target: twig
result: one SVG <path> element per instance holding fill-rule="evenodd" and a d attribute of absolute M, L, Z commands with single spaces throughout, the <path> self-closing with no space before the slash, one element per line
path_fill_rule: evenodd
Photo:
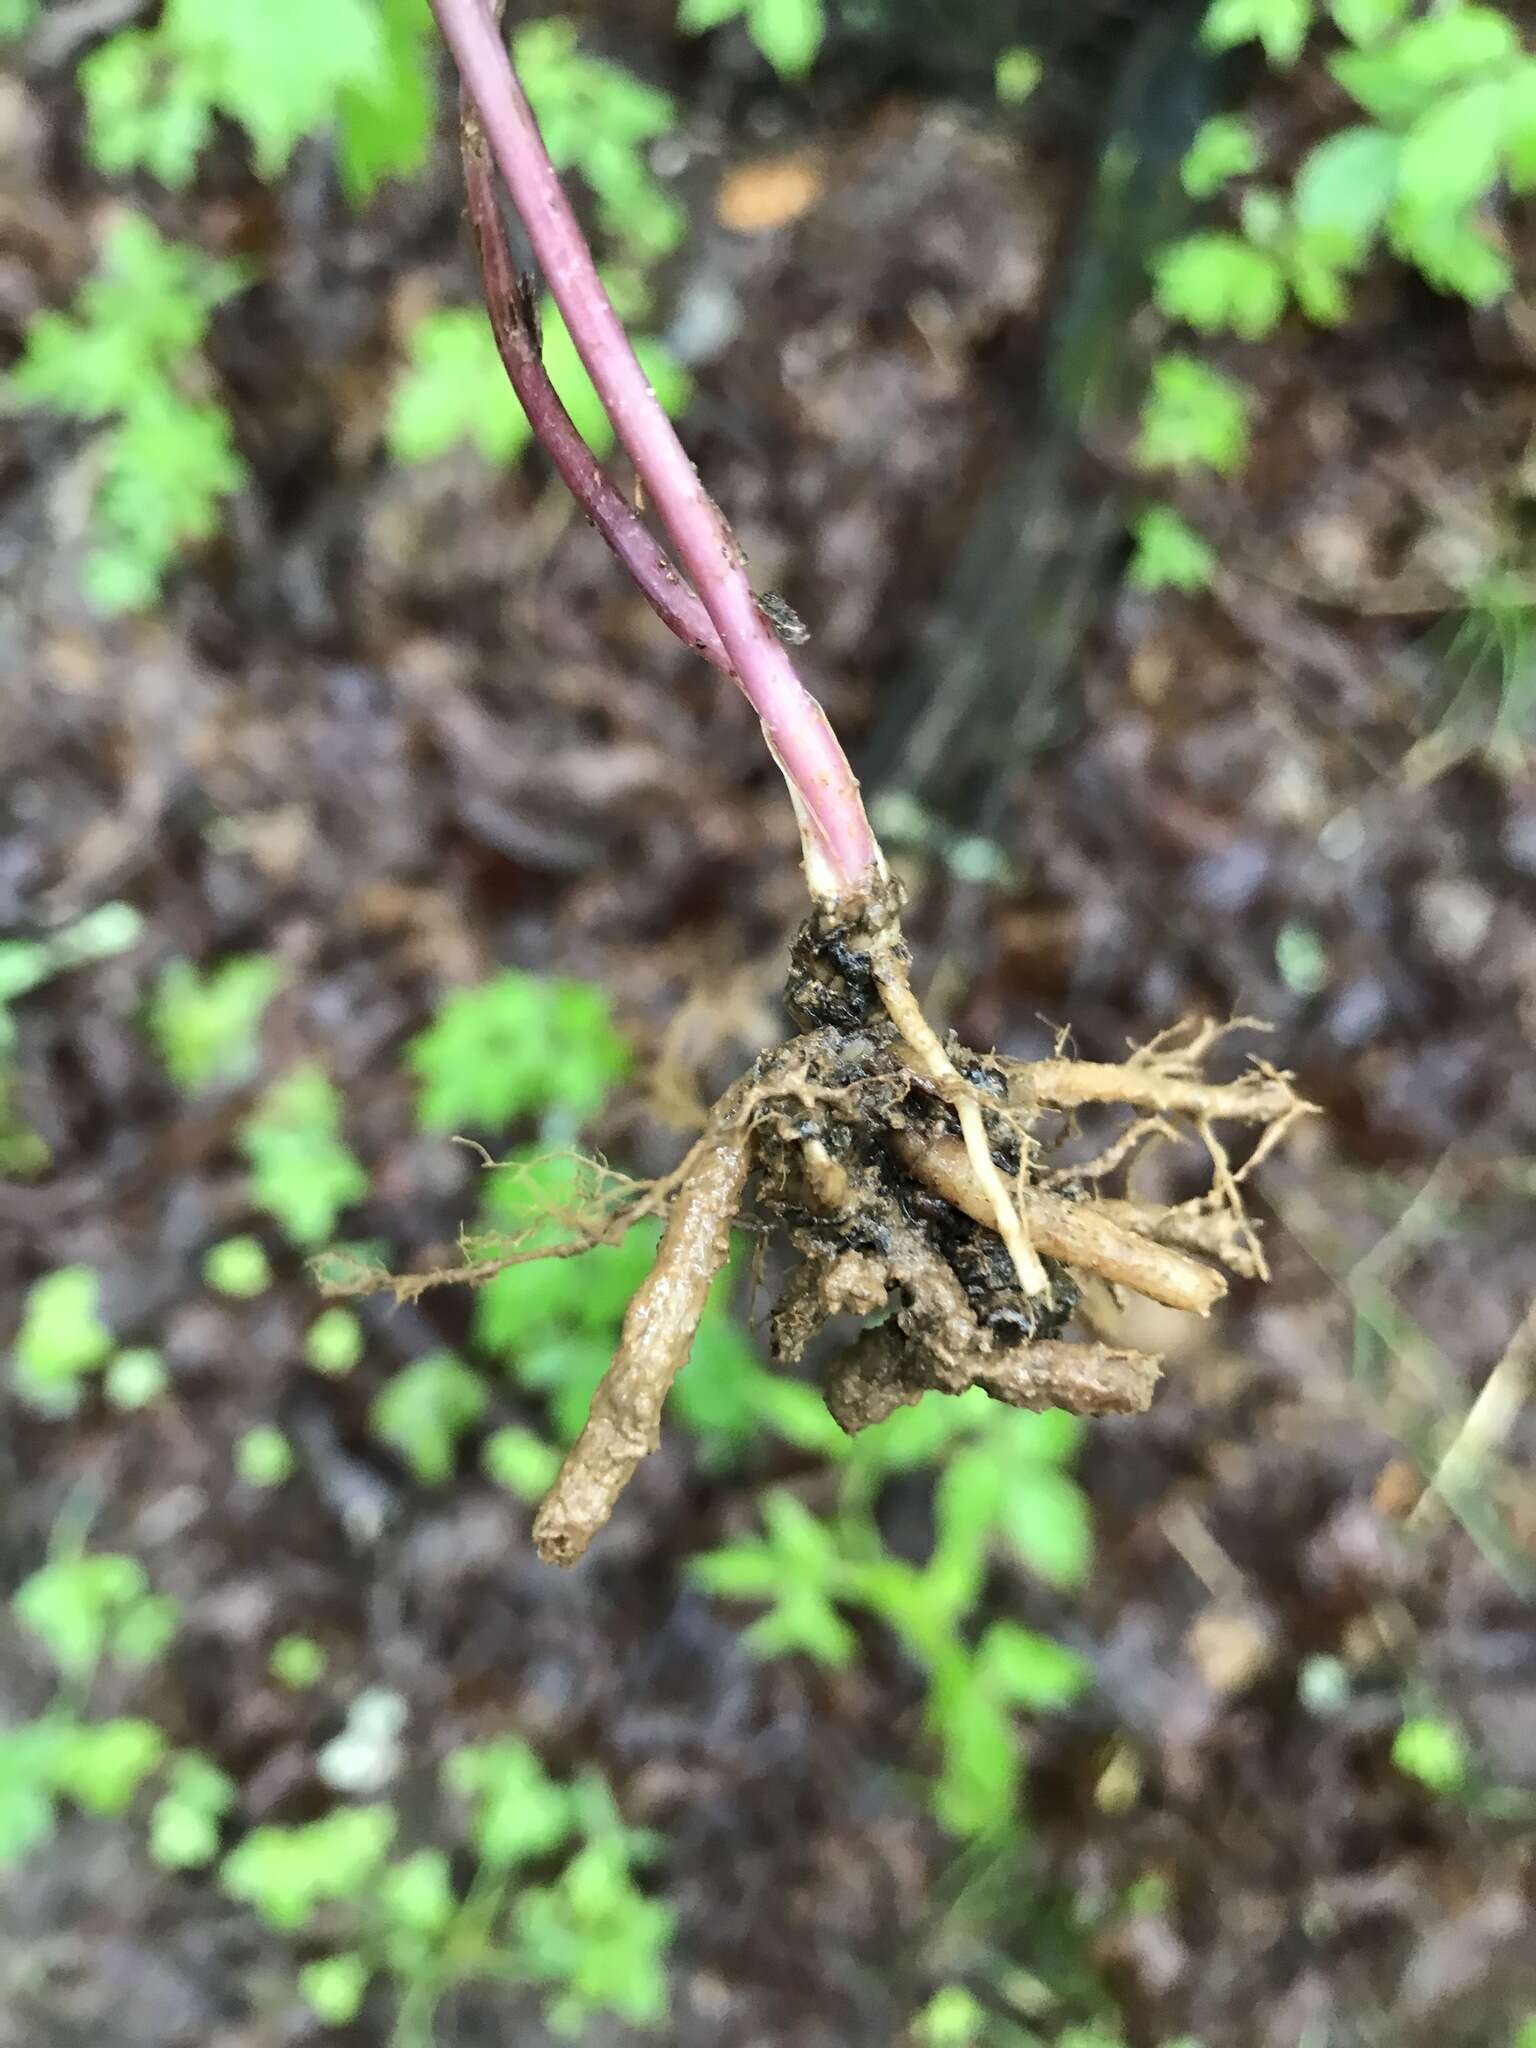
<path fill-rule="evenodd" d="M 469 213 L 479 249 L 489 319 L 506 373 L 537 437 L 574 498 L 633 579 L 650 606 L 675 635 L 734 680 L 736 674 L 707 610 L 681 577 L 631 505 L 616 488 L 591 453 L 550 380 L 542 359 L 536 321 L 528 305 L 527 283 L 514 265 L 495 190 L 483 133 L 468 92 L 461 92 L 461 149 Z"/>
<path fill-rule="evenodd" d="M 884 861 L 864 813 L 856 780 L 821 708 L 807 693 L 751 590 L 738 544 L 707 492 L 653 391 L 611 303 L 485 0 L 430 0 L 488 145 L 522 220 L 548 285 L 601 402 L 718 633 L 731 665 L 762 724 L 767 743 L 786 778 L 799 822 L 808 884 L 823 907 L 856 901 L 884 878 Z"/>

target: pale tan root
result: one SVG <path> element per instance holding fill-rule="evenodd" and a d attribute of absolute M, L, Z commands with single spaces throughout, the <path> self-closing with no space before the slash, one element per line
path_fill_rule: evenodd
<path fill-rule="evenodd" d="M 974 1185 L 983 1192 L 988 1210 L 980 1220 L 998 1232 L 1008 1250 L 1025 1295 L 1049 1295 L 1049 1282 L 1019 1204 L 1006 1188 L 993 1159 L 981 1109 L 974 1090 L 957 1071 L 914 997 L 904 969 L 888 954 L 871 956 L 873 975 L 885 1009 L 929 1082 L 950 1104 L 957 1116 Z"/>
<path fill-rule="evenodd" d="M 1205 1315 L 1226 1292 L 1225 1278 L 1215 1270 L 1104 1217 L 1097 1202 L 1073 1202 L 1038 1189 L 1028 1189 L 1020 1200 L 1035 1245 L 1046 1254 L 1167 1305 Z M 974 1176 L 968 1150 L 953 1138 L 924 1136 L 911 1132 L 893 1134 L 891 1143 L 909 1172 L 956 1208 L 986 1226 L 993 1224 L 990 1201 Z"/>
<path fill-rule="evenodd" d="M 675 1377 L 686 1361 L 713 1281 L 728 1257 L 731 1227 L 743 1196 L 750 1158 L 750 1134 L 746 1119 L 719 1115 L 706 1146 L 676 1194 L 654 1264 L 626 1311 L 616 1356 L 593 1397 L 588 1419 L 535 1518 L 533 1534 L 539 1553 L 546 1561 L 569 1565 L 578 1560 L 607 1520 L 636 1467 L 659 1444 L 661 1409 Z"/>

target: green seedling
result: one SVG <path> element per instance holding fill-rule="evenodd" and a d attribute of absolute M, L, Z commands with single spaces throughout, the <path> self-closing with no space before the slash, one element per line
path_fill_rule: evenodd
<path fill-rule="evenodd" d="M 174 188 L 188 185 L 222 115 L 246 131 L 259 177 L 271 181 L 284 171 L 298 143 L 310 133 L 334 127 L 343 180 L 353 199 L 367 198 L 385 176 L 407 174 L 421 168 L 431 138 L 432 112 L 426 42 L 431 17 L 423 0 L 274 0 L 258 23 L 214 0 L 168 0 L 154 27 L 129 29 L 109 38 L 79 68 L 88 116 L 88 147 L 97 167 L 114 177 L 141 168 Z"/>
<path fill-rule="evenodd" d="M 189 1094 L 217 1086 L 236 1086 L 250 1079 L 259 1064 L 259 1034 L 266 1009 L 283 984 L 284 972 L 277 961 L 262 955 L 232 956 L 204 974 L 184 959 L 172 962 L 162 971 L 149 1012 L 149 1029 L 159 1055 L 174 1083 Z"/>
<path fill-rule="evenodd" d="M 203 1868 L 212 1863 L 218 1854 L 222 1822 L 235 1802 L 236 1788 L 230 1779 L 202 1755 L 191 1751 L 178 1754 L 171 1760 L 166 1788 L 152 1810 L 149 1849 L 152 1860 L 164 1869 L 183 1870 Z"/>
<path fill-rule="evenodd" d="M 283 1485 L 292 1475 L 295 1468 L 294 1455 L 286 1437 L 273 1425 L 260 1425 L 246 1432 L 239 1440 L 235 1449 L 235 1470 L 242 1483 L 258 1490 L 270 1490 Z"/>
<path fill-rule="evenodd" d="M 133 1347 L 120 1352 L 108 1365 L 104 1378 L 104 1389 L 108 1402 L 120 1411 L 131 1412 L 149 1405 L 163 1393 L 168 1383 L 167 1372 L 160 1354 L 150 1347 Z"/>
<path fill-rule="evenodd" d="M 370 1423 L 373 1432 L 408 1464 L 421 1484 L 432 1487 L 445 1485 L 453 1474 L 459 1443 L 483 1417 L 490 1397 L 482 1379 L 451 1354 L 442 1351 L 422 1359 L 395 1375 L 371 1404 Z"/>
<path fill-rule="evenodd" d="M 237 1299 L 252 1299 L 266 1291 L 272 1283 L 272 1270 L 265 1250 L 258 1239 L 249 1235 L 236 1235 L 215 1245 L 203 1256 L 202 1271 L 205 1281 L 215 1292 Z"/>
<path fill-rule="evenodd" d="M 274 1645 L 269 1661 L 269 1669 L 278 1682 L 290 1690 L 299 1691 L 312 1689 L 322 1681 L 329 1667 L 329 1658 L 323 1647 L 308 1636 L 294 1634 L 283 1637 Z"/>
<path fill-rule="evenodd" d="M 353 1371 L 362 1358 L 364 1347 L 362 1326 L 352 1312 L 340 1307 L 333 1307 L 322 1311 L 307 1332 L 304 1346 L 306 1362 L 316 1371 L 328 1377 L 345 1377 Z"/>
<path fill-rule="evenodd" d="M 96 482 L 91 515 L 92 544 L 83 571 L 86 596 L 105 613 L 140 609 L 152 602 L 173 559 L 186 544 L 207 538 L 216 527 L 220 504 L 245 481 L 226 411 L 202 396 L 201 346 L 212 311 L 242 287 L 242 274 L 234 264 L 211 260 L 196 249 L 163 240 L 146 218 L 129 214 L 108 238 L 99 272 L 82 290 L 74 316 L 49 311 L 36 315 L 27 328 L 23 354 L 1 389 L 10 405 L 49 409 L 101 426 L 92 456 Z"/>
<path fill-rule="evenodd" d="M 0 1057 L 10 1053 L 15 1043 L 15 1024 L 10 1005 L 60 975 L 131 950 L 142 934 L 143 918 L 128 904 L 115 902 L 104 905 L 54 934 L 36 940 L 9 940 L 0 942 Z"/>
<path fill-rule="evenodd" d="M 180 1622 L 177 1602 L 151 1592 L 143 1568 L 129 1556 L 97 1553 L 57 1557 L 26 1580 L 13 1599 L 13 1609 L 23 1628 L 39 1642 L 62 1679 L 78 1689 L 87 1686 L 105 1657 L 140 1667 L 155 1663 L 168 1647 Z"/>
<path fill-rule="evenodd" d="M 690 33 L 700 34 L 739 18 L 754 45 L 782 79 L 797 79 L 807 74 L 819 53 L 825 34 L 824 0 L 681 0 L 677 17 L 679 27 Z M 1015 50 L 1007 54 L 1016 60 L 1031 53 Z M 1009 77 L 1018 77 L 1017 61 Z"/>
<path fill-rule="evenodd" d="M 424 1129 L 450 1133 L 464 1128 L 500 1132 L 519 1117 L 558 1109 L 579 1123 L 592 1115 L 629 1065 L 627 1050 L 613 1027 L 607 993 L 586 983 L 543 979 L 508 969 L 483 986 L 451 995 L 443 1002 L 432 1025 L 409 1044 L 406 1058 L 419 1083 L 418 1116 Z"/>
<path fill-rule="evenodd" d="M 343 1211 L 368 1195 L 368 1175 L 340 1136 L 343 1106 L 336 1090 L 320 1065 L 309 1063 L 297 1066 L 268 1090 L 241 1128 L 237 1144 L 251 1166 L 250 1189 L 253 1205 L 273 1216 L 293 1244 L 316 1249 L 330 1238 Z"/>
<path fill-rule="evenodd" d="M 1145 509 L 1135 520 L 1132 530 L 1135 546 L 1126 576 L 1133 587 L 1149 592 L 1170 588 L 1192 596 L 1210 587 L 1217 566 L 1214 550 L 1170 507 L 1156 504 Z"/>
<path fill-rule="evenodd" d="M 35 1282 L 29 1290 L 13 1352 L 13 1380 L 20 1398 L 47 1415 L 62 1416 L 72 1413 L 79 1405 L 83 1383 L 104 1366 L 113 1349 L 113 1337 L 100 1316 L 100 1279 L 90 1268 L 77 1265 L 57 1269 Z"/>

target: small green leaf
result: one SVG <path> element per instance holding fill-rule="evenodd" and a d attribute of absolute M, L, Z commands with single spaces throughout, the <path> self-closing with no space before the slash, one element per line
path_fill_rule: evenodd
<path fill-rule="evenodd" d="M 1217 564 L 1214 552 L 1171 506 L 1156 505 L 1145 508 L 1132 527 L 1136 547 L 1126 575 L 1134 588 L 1152 592 L 1169 587 L 1192 595 L 1209 588 Z"/>
<path fill-rule="evenodd" d="M 1469 1764 L 1465 1743 L 1458 1729 L 1448 1721 L 1437 1717 L 1417 1716 L 1405 1720 L 1397 1733 L 1392 1746 L 1392 1760 L 1399 1770 L 1417 1780 L 1433 1792 L 1446 1795 L 1460 1790 L 1466 1782 Z"/>
<path fill-rule="evenodd" d="M 27 1294 L 21 1326 L 15 1342 L 13 1371 L 17 1391 L 28 1404 L 54 1416 L 71 1413 L 78 1404 L 81 1380 L 102 1367 L 112 1350 L 112 1336 L 100 1316 L 100 1280 L 90 1267 L 78 1265 L 59 1268 L 33 1283 Z"/>
<path fill-rule="evenodd" d="M 1038 1473 L 1016 1479 L 1005 1495 L 1000 1514 L 1000 1527 L 1023 1561 L 1052 1585 L 1068 1588 L 1082 1584 L 1092 1560 L 1092 1527 L 1086 1500 L 1076 1482 L 1062 1472 L 1042 1468 Z"/>
<path fill-rule="evenodd" d="M 1209 48 L 1223 51 L 1255 40 L 1261 44 L 1270 63 L 1278 68 L 1290 68 L 1298 59 L 1312 24 L 1313 0 L 1212 0 L 1202 25 L 1202 39 Z"/>
<path fill-rule="evenodd" d="M 997 1698 L 1018 1707 L 1040 1711 L 1069 1706 L 1081 1696 L 1091 1682 L 1092 1669 L 1085 1659 L 1070 1649 L 1009 1621 L 991 1623 L 977 1648 L 977 1679 Z"/>
<path fill-rule="evenodd" d="M 328 2027 L 346 2026 L 358 2017 L 366 1994 L 370 1973 L 367 1961 L 357 1952 L 343 1952 L 311 1961 L 299 1971 L 299 1987 L 306 2002 L 319 2020 Z"/>
<path fill-rule="evenodd" d="M 1296 224 L 1318 253 L 1325 253 L 1336 263 L 1354 266 L 1363 261 L 1386 216 L 1396 190 L 1401 146 L 1396 138 L 1375 127 L 1357 126 L 1339 131 L 1312 149 L 1297 174 L 1294 199 Z"/>
<path fill-rule="evenodd" d="M 1330 0 L 1330 11 L 1339 30 L 1351 41 L 1358 45 L 1370 45 L 1401 23 L 1408 9 L 1409 0 Z"/>
<path fill-rule="evenodd" d="M 1016 45 L 1003 50 L 996 59 L 994 70 L 994 90 L 999 101 L 1004 105 L 1016 107 L 1022 105 L 1033 95 L 1043 76 L 1044 66 L 1037 53 L 1026 46 Z"/>
<path fill-rule="evenodd" d="M 320 1820 L 298 1827 L 263 1826 L 254 1830 L 224 1859 L 219 1879 L 227 1896 L 251 1905 L 269 1926 L 283 1933 L 305 1928 L 323 1902 L 353 1898 L 376 1876 L 393 1840 L 398 1820 L 391 1806 L 379 1804 L 337 1809 Z"/>
<path fill-rule="evenodd" d="M 1397 188 L 1400 201 L 1407 209 L 1458 211 L 1484 198 L 1499 180 L 1506 111 L 1506 83 L 1501 79 L 1480 82 L 1445 95 L 1415 121 L 1401 144 Z"/>
<path fill-rule="evenodd" d="M 527 1429 L 508 1426 L 497 1430 L 488 1437 L 482 1451 L 482 1469 L 494 1483 L 527 1503 L 540 1499 L 552 1484 L 561 1463 L 560 1452 Z"/>
<path fill-rule="evenodd" d="M 241 1234 L 222 1241 L 209 1249 L 202 1262 L 202 1273 L 207 1284 L 218 1293 L 237 1299 L 252 1299 L 266 1291 L 272 1283 L 272 1270 L 265 1250 L 258 1239 L 248 1234 Z"/>
<path fill-rule="evenodd" d="M 406 1059 L 420 1081 L 418 1114 L 425 1129 L 448 1132 L 468 1128 L 500 1130 L 519 1116 L 560 1106 L 580 1120 L 592 1115 L 629 1064 L 627 1050 L 612 1026 L 610 1005 L 604 991 L 584 983 L 546 980 L 509 969 L 479 988 L 457 992 L 444 1000 L 432 1025 L 409 1044 Z"/>
<path fill-rule="evenodd" d="M 374 1433 L 405 1459 L 422 1485 L 441 1486 L 452 1476 L 459 1440 L 481 1419 L 489 1400 L 483 1380 L 450 1353 L 440 1352 L 421 1359 L 394 1376 L 371 1405 L 370 1422 Z"/>
<path fill-rule="evenodd" d="M 1163 250 L 1153 261 L 1155 298 L 1162 311 L 1205 333 L 1232 331 L 1247 340 L 1259 339 L 1271 334 L 1284 313 L 1286 294 L 1284 275 L 1275 257 L 1235 235 L 1212 233 L 1192 236 Z"/>
<path fill-rule="evenodd" d="M 1223 114 L 1210 117 L 1202 124 L 1181 163 L 1180 176 L 1185 192 L 1195 199 L 1210 197 L 1234 177 L 1247 175 L 1258 169 L 1262 158 L 1258 140 L 1251 126 L 1239 116 Z"/>
<path fill-rule="evenodd" d="M 293 1452 L 285 1436 L 275 1426 L 263 1425 L 251 1429 L 240 1438 L 235 1448 L 235 1469 L 241 1482 L 259 1490 L 268 1490 L 281 1486 L 292 1476 L 295 1466 Z"/>
<path fill-rule="evenodd" d="M 1275 948 L 1276 967 L 1281 979 L 1292 993 L 1304 998 L 1312 997 L 1328 984 L 1329 976 L 1328 955 L 1319 936 L 1312 927 L 1293 920 L 1283 925 L 1276 937 Z"/>
<path fill-rule="evenodd" d="M 163 1732 L 148 1721 L 124 1718 L 76 1726 L 62 1742 L 53 1760 L 56 1787 L 85 1812 L 101 1816 L 114 1816 L 124 1812 L 143 1783 L 160 1762 L 166 1747 Z"/>
<path fill-rule="evenodd" d="M 240 1130 L 238 1144 L 251 1166 L 251 1197 L 256 1206 L 274 1216 L 292 1243 L 308 1248 L 320 1247 L 332 1235 L 344 1210 L 367 1197 L 369 1176 L 342 1138 L 342 1101 L 335 1087 L 319 1063 L 305 1062 L 289 1071 L 265 1093 Z"/>
<path fill-rule="evenodd" d="M 1151 387 L 1143 407 L 1136 457 L 1144 468 L 1183 471 L 1204 467 L 1229 475 L 1241 468 L 1248 454 L 1248 395 L 1244 388 L 1190 356 L 1176 353 L 1162 355 L 1153 365 Z"/>
<path fill-rule="evenodd" d="M 305 1340 L 305 1359 L 314 1370 L 330 1377 L 342 1377 L 351 1373 L 362 1358 L 364 1347 L 363 1329 L 355 1314 L 338 1305 L 321 1312 L 309 1328 Z"/>
<path fill-rule="evenodd" d="M 233 1804 L 236 1790 L 232 1782 L 205 1758 L 189 1751 L 174 1759 L 168 1788 L 155 1805 L 151 1818 L 150 1857 L 163 1868 L 180 1870 L 202 1868 L 212 1862 L 218 1853 L 221 1818 Z"/>
<path fill-rule="evenodd" d="M 451 1922 L 457 1909 L 447 1858 L 440 1850 L 420 1850 L 386 1869 L 379 1883 L 379 1901 L 386 1915 L 400 1927 L 412 1933 L 431 1936 L 441 1933 Z"/>
<path fill-rule="evenodd" d="M 278 1682 L 291 1690 L 299 1691 L 311 1689 L 320 1683 L 328 1669 L 329 1659 L 323 1647 L 308 1636 L 293 1634 L 282 1637 L 274 1646 L 269 1659 L 269 1669 Z"/>
<path fill-rule="evenodd" d="M 104 1387 L 109 1404 L 121 1411 L 130 1412 L 146 1407 L 164 1391 L 169 1381 L 161 1355 L 151 1347 L 133 1347 L 120 1352 L 111 1362 L 105 1374 Z"/>
<path fill-rule="evenodd" d="M 443 1767 L 444 1782 L 452 1792 L 471 1803 L 473 1810 L 472 1835 L 477 1851 L 493 1869 L 501 1872 L 545 1855 L 568 1839 L 574 1819 L 571 1792 L 550 1782 L 538 1757 L 524 1742 L 512 1739 L 461 1749 L 448 1756 Z"/>
<path fill-rule="evenodd" d="M 284 982 L 284 971 L 276 960 L 260 955 L 233 956 L 203 975 L 188 961 L 173 961 L 162 972 L 149 1013 L 149 1029 L 172 1080 L 188 1094 L 216 1085 L 227 1086 L 247 1081 L 256 1070 L 259 1056 L 259 1035 L 265 1011 Z"/>
<path fill-rule="evenodd" d="M 781 78 L 798 79 L 810 69 L 820 49 L 825 31 L 823 0 L 750 0 L 748 23 L 752 41 Z"/>

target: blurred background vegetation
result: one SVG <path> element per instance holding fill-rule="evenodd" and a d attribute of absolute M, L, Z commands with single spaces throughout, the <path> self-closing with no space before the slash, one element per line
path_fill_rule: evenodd
<path fill-rule="evenodd" d="M 668 641 L 549 477 L 495 360 L 462 220 L 448 79 L 424 0 L 0 0 L 0 1267 L 7 1282 L 0 1720 L 0 2048 L 582 2041 L 1033 2048 L 1536 2048 L 1535 1838 L 1536 740 L 1536 55 L 1521 11 L 1454 0 L 1083 0 L 589 0 L 558 16 L 508 9 L 520 69 L 657 387 L 768 584 L 812 627 L 805 671 L 852 747 L 910 887 L 929 1005 L 974 1043 L 1110 1057 L 1196 1010 L 1262 1019 L 1262 1049 L 1326 1110 L 1258 1182 L 1274 1279 L 1205 1324 L 1104 1299 L 1089 1315 L 1170 1360 L 1152 1415 L 1093 1426 L 935 1397 L 848 1441 L 804 1380 L 765 1367 L 758 1323 L 775 1248 L 745 1236 L 673 1400 L 669 1436 L 578 1573 L 532 1560 L 528 1513 L 580 1422 L 654 1238 L 504 1272 L 479 1290 L 327 1301 L 326 1278 L 451 1261 L 570 1203 L 584 1154 L 643 1175 L 669 1166 L 719 1086 L 776 1033 L 785 944 L 800 911 L 793 825 L 746 710 Z M 545 309 L 546 359 L 595 451 L 612 440 L 557 315 Z M 1150 1158 L 1139 1193 L 1179 1200 L 1193 1163 Z"/>

